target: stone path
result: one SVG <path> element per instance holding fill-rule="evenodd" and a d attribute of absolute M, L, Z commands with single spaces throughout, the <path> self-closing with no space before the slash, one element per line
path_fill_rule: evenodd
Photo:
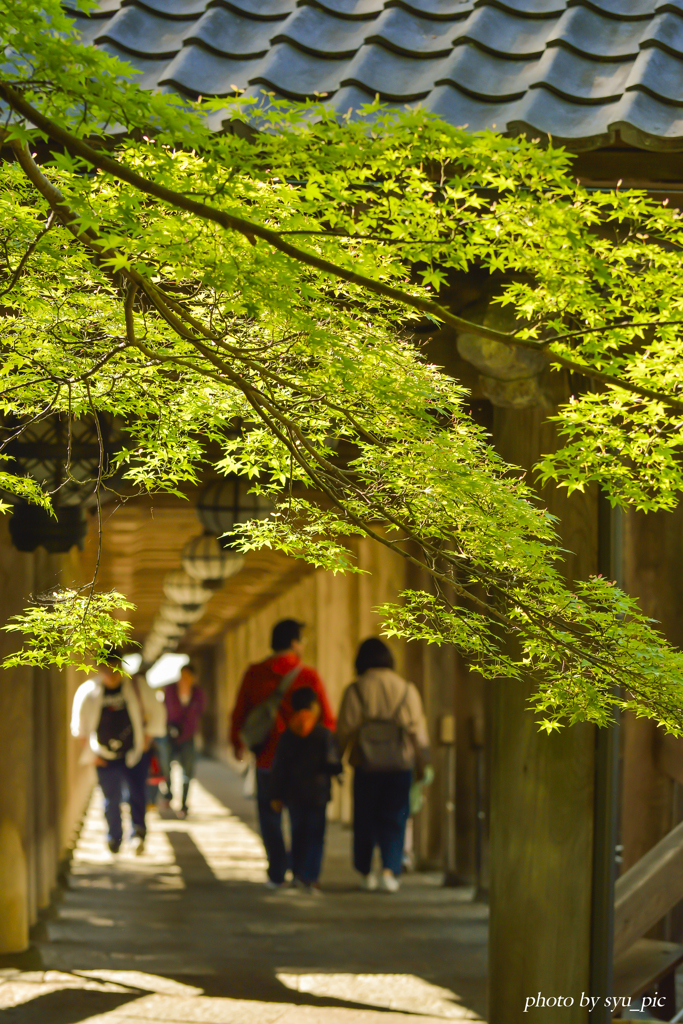
<path fill-rule="evenodd" d="M 469 890 L 441 889 L 437 875 L 410 874 L 398 895 L 359 893 L 349 862 L 350 832 L 337 824 L 330 826 L 322 896 L 308 896 L 294 890 L 272 893 L 263 886 L 265 860 L 255 826 L 255 803 L 243 799 L 239 776 L 217 762 L 203 761 L 191 795 L 192 813 L 187 821 L 151 815 L 147 850 L 141 858 L 125 851 L 113 858 L 105 848 L 99 791 L 95 791 L 74 857 L 69 889 L 47 924 L 45 939 L 34 952 L 36 971 L 7 966 L 0 970 L 0 1024 L 400 1024 L 483 1019 L 487 908 L 472 902 Z"/>

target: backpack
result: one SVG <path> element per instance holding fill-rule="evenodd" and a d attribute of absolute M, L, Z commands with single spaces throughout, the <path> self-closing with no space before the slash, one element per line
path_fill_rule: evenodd
<path fill-rule="evenodd" d="M 303 666 L 300 662 L 281 678 L 276 687 L 266 699 L 252 709 L 246 717 L 239 734 L 242 743 L 257 756 L 263 748 L 275 723 L 280 705 L 291 685 L 299 674 Z"/>
<path fill-rule="evenodd" d="M 356 740 L 357 749 L 360 756 L 360 769 L 367 771 L 401 771 L 406 770 L 404 747 L 406 731 L 396 720 L 399 713 L 408 695 L 408 683 L 403 694 L 390 719 L 371 718 L 365 717 L 358 730 Z M 364 717 L 366 709 L 358 684 L 354 684 Z"/>

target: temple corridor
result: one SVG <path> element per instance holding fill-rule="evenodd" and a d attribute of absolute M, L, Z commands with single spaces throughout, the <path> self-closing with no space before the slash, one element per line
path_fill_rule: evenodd
<path fill-rule="evenodd" d="M 483 1020 L 485 999 L 487 907 L 471 900 L 471 889 L 441 887 L 442 873 L 408 874 L 398 895 L 360 893 L 349 860 L 350 831 L 338 822 L 330 822 L 321 894 L 315 897 L 292 889 L 271 893 L 263 886 L 265 861 L 256 828 L 254 803 L 242 796 L 242 779 L 218 761 L 202 760 L 194 783 L 188 820 L 152 813 L 145 854 L 136 858 L 124 848 L 115 858 L 106 849 L 99 789 L 94 790 L 73 856 L 67 889 L 40 922 L 29 952 L 0 958 L 0 1021 L 7 1024 L 274 1024 L 396 1024 L 400 1021 L 430 1024 L 445 1020 Z"/>

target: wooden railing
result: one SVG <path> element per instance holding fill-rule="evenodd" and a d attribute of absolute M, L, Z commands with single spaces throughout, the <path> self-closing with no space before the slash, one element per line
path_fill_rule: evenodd
<path fill-rule="evenodd" d="M 624 953 L 683 899 L 683 822 L 670 832 L 654 847 L 617 880 L 615 890 L 614 955 L 616 959 Z"/>

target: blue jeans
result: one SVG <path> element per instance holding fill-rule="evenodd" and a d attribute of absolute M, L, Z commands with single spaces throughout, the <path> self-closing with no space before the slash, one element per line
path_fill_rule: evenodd
<path fill-rule="evenodd" d="M 177 745 L 170 736 L 155 739 L 161 769 L 164 777 L 169 798 L 171 798 L 171 763 L 175 760 L 181 767 L 183 776 L 182 809 L 187 810 L 190 783 L 194 775 L 195 760 L 196 754 L 194 737 Z"/>
<path fill-rule="evenodd" d="M 146 832 L 145 817 L 146 802 L 145 797 L 145 788 L 151 755 L 149 751 L 143 754 L 139 762 L 131 768 L 127 767 L 123 758 L 109 762 L 103 767 L 97 767 L 98 780 L 104 796 L 104 813 L 108 828 L 108 841 L 119 844 L 122 840 L 123 836 L 121 813 L 121 803 L 127 799 L 130 807 L 132 823 L 132 834 L 145 836 Z"/>
<path fill-rule="evenodd" d="M 310 806 L 299 804 L 287 804 L 290 819 L 292 848 L 291 852 L 292 870 L 294 877 L 309 885 L 317 882 L 320 874 L 323 856 L 326 821 L 326 806 Z"/>
<path fill-rule="evenodd" d="M 397 875 L 401 873 L 406 824 L 409 814 L 409 794 L 412 778 L 412 771 L 367 772 L 356 768 L 354 775 L 353 857 L 355 869 L 365 876 L 371 871 L 372 858 L 375 846 L 379 846 L 383 866 Z"/>
<path fill-rule="evenodd" d="M 287 867 L 287 857 L 282 830 L 281 813 L 274 811 L 270 805 L 270 769 L 257 768 L 256 772 L 258 817 L 262 837 L 268 861 L 268 878 L 276 884 L 284 883 Z"/>

